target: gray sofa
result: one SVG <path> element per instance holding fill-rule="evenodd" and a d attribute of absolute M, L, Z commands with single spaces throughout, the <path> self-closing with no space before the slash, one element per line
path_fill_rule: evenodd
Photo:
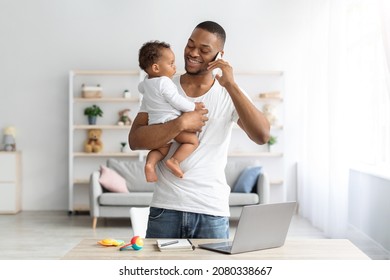
<path fill-rule="evenodd" d="M 108 159 L 107 163 L 107 167 L 111 168 L 124 178 L 129 191 L 128 193 L 123 193 L 107 192 L 99 182 L 100 171 L 95 171 L 91 174 L 90 181 L 90 214 L 93 219 L 92 227 L 96 228 L 98 218 L 129 218 L 129 209 L 132 207 L 148 207 L 151 201 L 153 192 L 154 184 L 146 182 L 144 174 L 144 162 L 136 160 L 128 161 L 119 161 L 115 159 Z M 238 218 L 241 212 L 242 206 L 261 203 L 262 204 L 269 203 L 270 184 L 266 173 L 262 171 L 258 177 L 258 179 L 252 192 L 247 193 L 231 192 L 229 200 L 231 218 Z M 246 167 L 253 166 L 259 166 L 259 163 L 253 159 L 246 159 L 230 158 L 225 169 L 226 179 L 228 184 L 232 188 L 242 172 Z"/>

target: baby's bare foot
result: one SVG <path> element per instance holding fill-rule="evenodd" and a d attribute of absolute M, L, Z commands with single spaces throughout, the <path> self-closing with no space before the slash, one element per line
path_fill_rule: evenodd
<path fill-rule="evenodd" d="M 148 162 L 145 166 L 145 173 L 146 181 L 149 182 L 157 182 L 158 178 L 156 172 L 155 173 L 155 168 L 152 164 L 148 164 Z"/>
<path fill-rule="evenodd" d="M 166 161 L 167 168 L 168 167 L 174 175 L 180 178 L 183 178 L 183 173 L 180 167 L 180 165 L 178 161 L 174 158 L 171 158 Z"/>

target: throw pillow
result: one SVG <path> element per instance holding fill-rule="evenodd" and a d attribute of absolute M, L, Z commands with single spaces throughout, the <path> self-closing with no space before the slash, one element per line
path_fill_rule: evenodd
<path fill-rule="evenodd" d="M 240 174 L 238 179 L 233 187 L 232 192 L 243 193 L 251 193 L 256 184 L 258 179 L 261 172 L 261 167 L 259 166 L 254 166 L 252 167 L 246 167 Z"/>
<path fill-rule="evenodd" d="M 151 183 L 147 182 L 145 177 L 144 170 L 144 163 L 137 160 L 133 161 L 123 161 L 112 158 L 107 160 L 107 166 L 115 171 L 126 180 L 127 187 L 130 192 L 148 192 L 154 190 L 155 183 Z"/>
<path fill-rule="evenodd" d="M 118 174 L 118 173 L 111 169 L 103 165 L 102 165 L 100 169 L 100 173 L 99 183 L 107 190 L 111 192 L 123 193 L 127 193 L 130 191 L 128 191 L 125 179 Z"/>

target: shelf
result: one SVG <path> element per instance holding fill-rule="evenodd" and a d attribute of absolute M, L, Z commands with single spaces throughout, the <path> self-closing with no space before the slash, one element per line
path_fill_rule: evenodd
<path fill-rule="evenodd" d="M 72 182 L 75 184 L 89 184 L 90 180 L 89 182 L 89 179 L 76 179 Z"/>
<path fill-rule="evenodd" d="M 272 125 L 271 128 L 271 130 L 283 130 L 283 125 Z"/>
<path fill-rule="evenodd" d="M 237 76 L 256 76 L 260 75 L 267 76 L 281 76 L 285 73 L 283 71 L 277 70 L 271 70 L 253 71 L 244 71 L 236 70 L 238 71 L 234 71 L 234 75 Z M 184 70 L 182 71 L 177 71 L 175 75 L 182 75 L 186 73 Z"/>
<path fill-rule="evenodd" d="M 75 125 L 74 124 L 73 129 L 78 130 L 78 129 L 82 130 L 93 129 L 104 129 L 121 130 L 129 130 L 131 127 L 131 125 L 122 125 L 124 126 L 116 125 Z"/>
<path fill-rule="evenodd" d="M 75 103 L 81 103 L 100 102 L 116 102 L 120 103 L 125 102 L 135 103 L 140 101 L 141 100 L 137 97 L 126 98 L 122 97 L 110 97 L 92 98 L 88 98 L 76 97 L 73 99 Z"/>
<path fill-rule="evenodd" d="M 22 152 L 20 151 L 10 151 L 0 150 L 0 154 L 19 154 Z"/>
<path fill-rule="evenodd" d="M 271 128 L 271 130 L 283 130 L 283 125 L 272 125 Z M 243 131 L 244 132 L 238 125 L 239 124 L 235 123 L 233 125 L 233 129 L 238 129 Z"/>
<path fill-rule="evenodd" d="M 106 148 L 103 152 L 97 153 L 86 153 L 83 148 L 79 148 L 85 140 L 80 140 L 81 134 L 91 129 L 99 129 L 104 130 L 105 141 L 112 143 L 115 142 L 121 143 L 126 139 L 123 133 L 127 133 L 131 130 L 131 125 L 118 125 L 117 119 L 113 117 L 117 115 L 119 107 L 125 106 L 132 110 L 138 109 L 143 96 L 137 90 L 137 86 L 143 77 L 143 72 L 139 70 L 82 70 L 78 69 L 69 71 L 69 97 L 68 101 L 69 111 L 69 164 L 68 179 L 69 183 L 68 192 L 68 211 L 87 210 L 89 209 L 76 201 L 86 200 L 85 194 L 74 192 L 74 185 L 84 186 L 88 186 L 89 182 L 89 175 L 87 170 L 98 169 L 99 163 L 109 158 L 120 158 L 124 160 L 142 160 L 146 153 L 145 151 L 131 151 L 127 147 L 123 153 L 118 147 Z M 83 108 L 93 104 L 98 104 L 104 107 L 105 111 L 110 117 L 95 125 L 90 125 L 80 116 L 83 112 Z M 95 84 L 105 84 L 104 90 L 102 96 L 90 98 L 83 97 L 81 86 L 86 83 Z M 131 95 L 124 95 L 124 89 L 130 90 Z M 76 178 L 74 177 L 75 173 L 80 175 Z"/>
<path fill-rule="evenodd" d="M 230 157 L 282 157 L 283 155 L 283 153 L 279 152 L 231 152 L 227 155 Z"/>
<path fill-rule="evenodd" d="M 265 70 L 263 71 L 235 71 L 234 75 L 242 75 L 246 76 L 263 75 L 278 76 L 282 76 L 284 73 L 283 71 L 275 70 L 269 70 L 265 71 Z"/>
<path fill-rule="evenodd" d="M 283 101 L 283 97 L 257 97 L 253 98 L 253 101 L 263 102 L 268 101 L 281 102 Z"/>
<path fill-rule="evenodd" d="M 281 179 L 277 180 L 272 180 L 270 181 L 270 185 L 281 185 L 285 182 Z"/>
<path fill-rule="evenodd" d="M 129 76 L 136 75 L 138 76 L 140 73 L 141 72 L 134 70 L 135 71 L 119 70 L 112 71 L 108 70 L 75 70 L 73 71 L 72 71 L 74 75 L 91 75 L 95 76 L 97 75 L 110 76 L 110 75 L 114 76 L 131 75 Z"/>
<path fill-rule="evenodd" d="M 135 151 L 131 151 L 133 152 L 129 152 L 123 153 L 119 152 L 115 153 L 116 152 L 98 153 L 91 153 L 79 152 L 75 152 L 73 153 L 73 157 L 138 157 L 143 152 Z"/>

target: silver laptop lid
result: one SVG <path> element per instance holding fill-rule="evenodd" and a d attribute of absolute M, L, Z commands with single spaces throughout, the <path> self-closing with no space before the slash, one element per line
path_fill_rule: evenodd
<path fill-rule="evenodd" d="M 284 245 L 293 214 L 296 206 L 296 202 L 284 202 L 280 203 L 264 204 L 245 206 L 244 205 L 240 218 L 235 234 L 231 251 L 232 254 L 277 247 Z"/>

